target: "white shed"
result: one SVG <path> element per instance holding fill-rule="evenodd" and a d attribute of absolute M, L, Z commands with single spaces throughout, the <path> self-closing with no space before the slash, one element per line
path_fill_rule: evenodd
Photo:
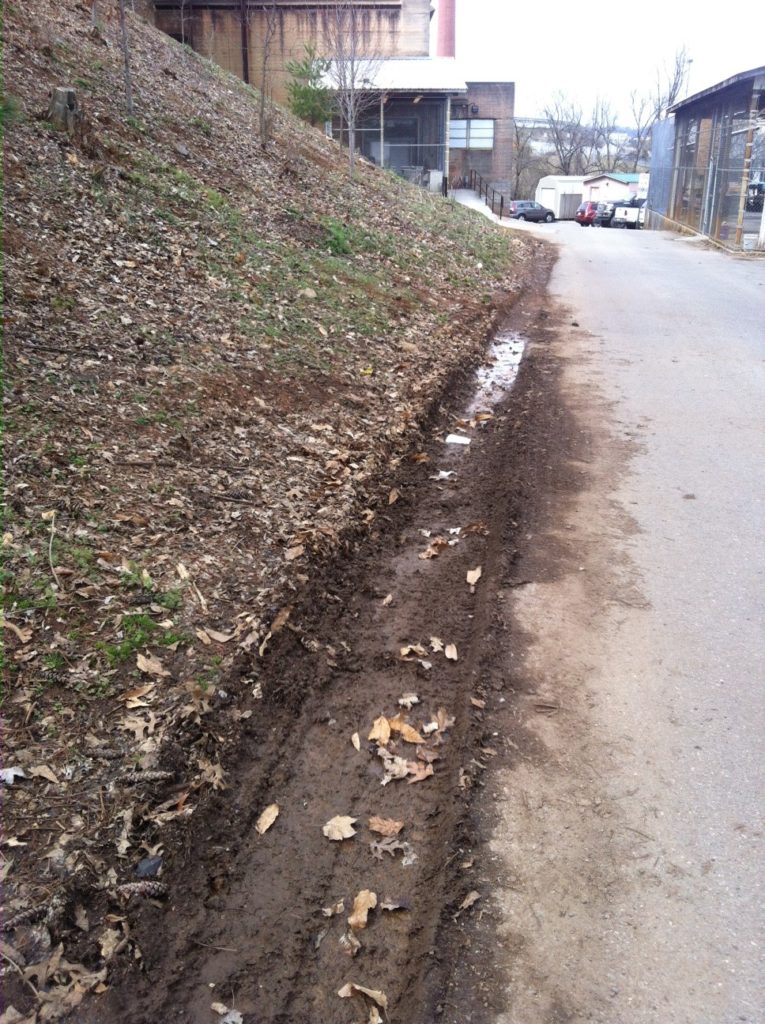
<path fill-rule="evenodd" d="M 557 219 L 573 219 L 576 210 L 582 201 L 584 177 L 576 176 L 549 175 L 540 179 L 535 194 L 535 200 L 553 211 Z"/>

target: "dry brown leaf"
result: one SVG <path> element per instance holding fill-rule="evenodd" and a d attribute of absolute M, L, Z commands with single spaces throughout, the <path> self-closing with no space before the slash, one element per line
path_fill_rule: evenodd
<path fill-rule="evenodd" d="M 481 895 L 478 891 L 471 891 L 464 898 L 458 909 L 461 911 L 468 909 L 476 903 L 480 899 Z"/>
<path fill-rule="evenodd" d="M 366 996 L 383 1009 L 387 1011 L 387 996 L 380 990 L 373 990 L 352 982 L 347 982 L 337 993 L 340 998 L 349 998 L 355 994 L 362 994 Z"/>
<path fill-rule="evenodd" d="M 487 525 L 481 521 L 476 521 L 462 528 L 462 534 L 468 534 L 473 533 L 483 535 L 488 535 L 489 531 Z"/>
<path fill-rule="evenodd" d="M 437 557 L 443 549 L 449 546 L 448 540 L 442 536 L 438 536 L 432 540 L 428 546 L 423 552 L 419 553 L 418 558 L 422 560 L 428 560 Z"/>
<path fill-rule="evenodd" d="M 199 762 L 199 766 L 202 771 L 201 780 L 212 785 L 215 790 L 223 790 L 227 788 L 224 782 L 224 773 L 220 762 L 213 762 L 204 758 L 200 758 Z"/>
<path fill-rule="evenodd" d="M 207 633 L 204 629 L 198 628 L 195 630 L 195 634 L 200 641 L 205 645 L 210 645 L 211 640 Z"/>
<path fill-rule="evenodd" d="M 305 546 L 301 544 L 287 549 L 285 553 L 285 559 L 289 562 L 293 561 L 301 557 L 305 551 Z"/>
<path fill-rule="evenodd" d="M 438 709 L 436 716 L 436 720 L 439 732 L 444 732 L 455 724 L 455 719 L 453 716 L 449 716 L 444 707 Z"/>
<path fill-rule="evenodd" d="M 292 605 L 288 605 L 282 607 L 277 614 L 270 628 L 269 632 L 273 635 L 277 634 L 286 624 L 291 614 L 293 607 Z"/>
<path fill-rule="evenodd" d="M 448 660 L 454 661 L 458 661 L 458 655 L 457 648 L 455 644 L 448 644 L 445 648 L 444 652 L 445 656 Z"/>
<path fill-rule="evenodd" d="M 41 765 L 29 769 L 30 776 L 43 778 L 48 781 L 55 784 L 59 784 L 59 780 L 51 768 L 47 765 Z"/>
<path fill-rule="evenodd" d="M 482 576 L 482 567 L 480 565 L 474 569 L 467 572 L 466 577 L 466 582 L 472 587 L 474 587 Z"/>
<path fill-rule="evenodd" d="M 360 751 L 360 737 L 358 731 L 351 736 L 351 741 L 354 747 L 358 751 Z"/>
<path fill-rule="evenodd" d="M 32 629 L 26 627 L 22 628 L 4 619 L 3 624 L 4 627 L 11 630 L 18 638 L 22 644 L 26 644 L 31 640 L 33 633 Z"/>
<path fill-rule="evenodd" d="M 138 652 L 136 662 L 137 666 L 140 671 L 149 674 L 156 675 L 160 677 L 170 676 L 170 672 L 165 670 L 160 660 L 154 656 L 148 656 L 148 657 Z"/>
<path fill-rule="evenodd" d="M 440 759 L 441 755 L 438 751 L 428 747 L 419 747 L 417 751 L 417 758 L 427 763 L 430 763 Z"/>
<path fill-rule="evenodd" d="M 416 463 L 426 463 L 430 461 L 430 457 L 425 452 L 421 452 L 415 454 L 411 456 L 411 460 Z"/>
<path fill-rule="evenodd" d="M 486 701 L 473 697 L 471 697 L 470 700 L 471 705 L 479 709 L 484 709 L 486 706 Z"/>
<path fill-rule="evenodd" d="M 409 784 L 422 781 L 434 775 L 433 765 L 430 763 L 424 764 L 416 762 L 408 762 L 408 773 L 410 777 L 406 780 Z"/>
<path fill-rule="evenodd" d="M 398 501 L 400 497 L 400 492 L 394 488 L 389 492 L 388 499 L 388 505 L 391 505 Z"/>
<path fill-rule="evenodd" d="M 338 841 L 350 838 L 356 834 L 356 830 L 352 827 L 357 819 L 347 816 L 336 816 L 331 819 L 322 827 L 322 831 L 325 836 L 331 840 Z"/>
<path fill-rule="evenodd" d="M 443 640 L 440 638 L 433 635 L 430 639 L 430 645 L 433 652 L 436 653 L 443 651 L 444 647 Z"/>
<path fill-rule="evenodd" d="M 121 699 L 126 702 L 128 707 L 144 706 L 138 703 L 133 703 L 140 701 L 154 690 L 156 683 L 150 682 L 131 690 L 122 695 Z"/>
<path fill-rule="evenodd" d="M 264 809 L 258 818 L 256 825 L 256 830 L 260 836 L 268 831 L 274 823 L 280 812 L 279 804 L 273 803 Z"/>
<path fill-rule="evenodd" d="M 400 648 L 400 655 L 403 660 L 414 660 L 425 657 L 428 653 L 426 649 L 421 644 L 412 644 Z"/>
<path fill-rule="evenodd" d="M 354 900 L 352 911 L 348 918 L 348 925 L 353 930 L 360 930 L 366 928 L 368 915 L 369 911 L 377 906 L 377 897 L 375 893 L 369 890 L 364 889 L 357 894 Z"/>
<path fill-rule="evenodd" d="M 390 724 L 385 716 L 380 716 L 374 722 L 371 730 L 368 736 L 368 740 L 376 741 L 384 746 L 389 742 L 391 731 Z"/>
<path fill-rule="evenodd" d="M 339 940 L 339 945 L 344 952 L 351 957 L 355 957 L 362 947 L 362 944 L 352 931 L 348 931 L 342 935 Z"/>
<path fill-rule="evenodd" d="M 393 718 L 387 720 L 390 730 L 398 733 L 404 741 L 416 744 L 420 744 L 425 742 L 424 738 L 410 725 L 403 720 L 401 712 Z"/>
<path fill-rule="evenodd" d="M 386 836 L 391 836 L 400 833 L 404 826 L 404 822 L 373 816 L 369 818 L 368 825 L 370 830 Z"/>
<path fill-rule="evenodd" d="M 236 633 L 225 634 L 216 630 L 207 627 L 206 631 L 209 637 L 216 642 L 221 643 L 226 643 L 233 639 Z"/>
<path fill-rule="evenodd" d="M 389 593 L 382 601 L 383 606 L 388 606 L 392 603 L 393 599 L 393 594 Z"/>

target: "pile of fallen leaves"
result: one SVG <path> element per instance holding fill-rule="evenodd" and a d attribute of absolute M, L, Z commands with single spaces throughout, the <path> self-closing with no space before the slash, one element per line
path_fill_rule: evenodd
<path fill-rule="evenodd" d="M 135 112 L 125 116 L 116 5 L 98 3 L 100 22 L 92 27 L 90 3 L 29 1 L 6 12 L 4 65 L 6 325 L 4 591 L 5 835 L 0 866 L 14 945 L 4 952 L 4 971 L 40 993 L 39 1020 L 53 1019 L 103 980 L 111 949 L 126 939 L 119 919 L 93 937 L 100 954 L 89 968 L 67 962 L 61 940 L 74 927 L 89 935 L 88 892 L 101 889 L 124 899 L 162 894 L 157 872 L 136 864 L 161 865 L 164 826 L 192 815 L 205 791 L 226 788 L 225 753 L 241 721 L 258 712 L 258 665 L 313 570 L 361 526 L 371 527 L 390 497 L 390 477 L 454 370 L 479 354 L 496 312 L 496 294 L 512 292 L 518 263 L 533 258 L 535 242 L 503 233 L 478 216 L 363 164 L 353 181 L 337 145 L 278 110 L 271 142 L 264 148 L 257 136 L 257 93 L 131 15 L 129 25 Z M 48 93 L 59 85 L 76 89 L 83 116 L 80 133 L 70 137 L 47 122 Z M 162 757 L 170 743 L 176 760 L 171 772 Z"/>

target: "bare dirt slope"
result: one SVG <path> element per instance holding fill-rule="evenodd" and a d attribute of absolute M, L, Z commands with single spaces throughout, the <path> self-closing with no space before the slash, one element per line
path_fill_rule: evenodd
<path fill-rule="evenodd" d="M 375 532 L 392 503 L 395 477 L 445 393 L 480 357 L 499 314 L 517 298 L 539 255 L 538 243 L 501 233 L 474 215 L 366 166 L 350 181 L 342 154 L 324 137 L 277 111 L 272 140 L 264 148 L 256 132 L 257 94 L 131 16 L 128 22 L 136 112 L 125 117 L 115 6 L 98 3 L 102 23 L 92 31 L 89 4 L 32 2 L 6 6 L 4 67 L 5 185 L 5 452 L 7 500 L 4 530 L 5 640 L 5 904 L 13 1000 L 22 1010 L 49 1020 L 107 984 L 115 967 L 136 957 L 123 885 L 139 882 L 160 897 L 174 869 L 189 864 L 190 826 L 221 798 L 232 827 L 244 819 L 233 787 L 246 759 L 260 778 L 276 754 L 266 741 L 274 706 L 298 715 L 318 669 L 267 684 L 259 678 L 278 644 L 319 657 L 310 636 L 289 617 L 305 596 L 335 606 L 319 582 L 325 566 Z M 71 139 L 45 120 L 49 90 L 64 84 L 77 89 L 86 119 Z M 342 664 L 348 652 L 327 638 L 323 656 Z M 192 843 L 205 847 L 203 824 Z"/>

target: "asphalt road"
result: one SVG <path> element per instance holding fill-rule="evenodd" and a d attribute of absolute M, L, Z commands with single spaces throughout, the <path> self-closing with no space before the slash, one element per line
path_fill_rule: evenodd
<path fill-rule="evenodd" d="M 498 820 L 492 844 L 501 914 L 497 940 L 506 947 L 506 1010 L 495 1018 L 505 1024 L 595 1021 L 605 1024 L 728 1024 L 765 1021 L 763 809 L 764 782 L 765 441 L 765 261 L 740 260 L 666 233 L 585 229 L 568 223 L 532 228 L 562 245 L 550 290 L 560 306 L 559 353 L 565 366 L 564 389 L 582 439 L 579 464 L 587 484 L 560 509 L 537 548 L 559 551 L 558 569 L 508 597 L 509 609 L 527 636 L 523 670 L 557 714 L 527 714 L 525 724 L 544 745 L 546 759 L 522 758 L 495 786 Z"/>

